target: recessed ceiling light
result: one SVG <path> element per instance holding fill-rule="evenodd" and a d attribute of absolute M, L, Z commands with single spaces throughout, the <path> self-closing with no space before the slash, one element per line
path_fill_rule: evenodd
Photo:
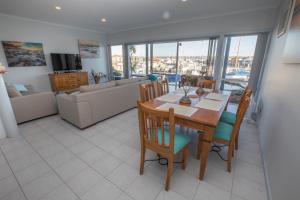
<path fill-rule="evenodd" d="M 180 0 L 183 2 L 187 2 L 187 0 Z"/>
<path fill-rule="evenodd" d="M 104 23 L 108 21 L 107 20 L 106 18 L 102 18 L 101 21 L 102 22 Z"/>
<path fill-rule="evenodd" d="M 169 20 L 171 16 L 170 12 L 169 11 L 165 11 L 163 14 L 163 19 L 165 20 Z"/>
<path fill-rule="evenodd" d="M 59 6 L 55 6 L 56 11 L 57 10 L 61 10 L 62 8 Z"/>

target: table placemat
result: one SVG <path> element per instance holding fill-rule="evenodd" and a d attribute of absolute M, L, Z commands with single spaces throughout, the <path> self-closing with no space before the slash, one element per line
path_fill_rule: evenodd
<path fill-rule="evenodd" d="M 228 97 L 227 95 L 216 93 L 210 93 L 204 98 L 209 99 L 220 101 L 226 101 Z"/>
<path fill-rule="evenodd" d="M 212 100 L 208 99 L 202 99 L 201 101 L 194 105 L 194 107 L 198 107 L 201 108 L 215 111 L 219 111 L 223 106 L 223 102 L 219 101 Z"/>
<path fill-rule="evenodd" d="M 190 117 L 191 116 L 197 111 L 197 108 L 196 108 L 185 106 L 180 105 L 176 104 L 169 103 L 165 103 L 161 105 L 156 108 L 156 109 L 161 110 L 168 111 L 170 107 L 174 108 L 174 110 L 175 114 L 177 114 Z"/>
<path fill-rule="evenodd" d="M 170 93 L 165 95 L 164 95 L 157 98 L 155 99 L 157 100 L 167 102 L 174 103 L 180 100 L 183 95 L 172 94 Z"/>

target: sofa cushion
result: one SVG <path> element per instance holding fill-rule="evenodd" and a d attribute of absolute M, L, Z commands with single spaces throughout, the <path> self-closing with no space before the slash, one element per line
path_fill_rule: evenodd
<path fill-rule="evenodd" d="M 8 86 L 7 89 L 8 95 L 10 98 L 21 97 L 22 95 L 15 87 L 11 85 L 12 86 Z"/>
<path fill-rule="evenodd" d="M 80 87 L 80 92 L 82 93 L 94 91 L 101 89 L 112 87 L 116 86 L 116 82 L 114 81 L 109 81 L 111 82 L 102 83 L 93 85 L 81 86 Z"/>

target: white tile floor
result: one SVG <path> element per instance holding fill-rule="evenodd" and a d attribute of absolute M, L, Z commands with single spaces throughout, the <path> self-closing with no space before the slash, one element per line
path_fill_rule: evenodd
<path fill-rule="evenodd" d="M 259 148 L 257 131 L 254 125 L 244 122 L 240 132 L 240 147 L 234 159 L 232 174 L 226 171 L 226 163 L 218 158 L 215 153 L 211 152 L 204 181 L 197 180 L 199 169 L 199 161 L 195 159 L 195 142 L 191 147 L 188 168 L 184 171 L 176 166 L 171 182 L 171 188 L 169 192 L 165 192 L 163 188 L 166 168 L 155 162 L 146 162 L 144 176 L 139 176 L 139 140 L 138 125 L 136 109 L 134 109 L 104 121 L 84 130 L 79 130 L 56 116 L 52 116 L 23 124 L 19 126 L 22 137 L 13 139 L 6 139 L 0 140 L 0 200 L 130 200 L 165 200 L 169 199 L 176 200 L 258 200 L 267 200 L 264 177 Z M 146 158 L 153 158 L 155 154 L 148 152 Z M 195 138 L 193 131 L 189 130 L 187 134 Z"/>

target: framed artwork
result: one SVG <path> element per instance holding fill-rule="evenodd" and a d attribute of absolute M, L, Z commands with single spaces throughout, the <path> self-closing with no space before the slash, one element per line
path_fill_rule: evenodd
<path fill-rule="evenodd" d="M 83 58 L 99 58 L 100 56 L 100 46 L 98 41 L 90 40 L 79 40 L 79 51 L 82 59 Z"/>
<path fill-rule="evenodd" d="M 289 19 L 291 12 L 293 4 L 293 0 L 289 0 L 288 4 L 287 5 L 284 9 L 281 14 L 280 20 L 278 25 L 277 36 L 278 38 L 285 34 L 287 30 Z"/>
<path fill-rule="evenodd" d="M 8 67 L 20 67 L 41 66 L 46 66 L 46 62 L 45 57 L 43 50 L 43 44 L 41 43 L 24 42 L 12 41 L 2 41 L 2 43 L 7 61 Z"/>
<path fill-rule="evenodd" d="M 295 0 L 292 11 L 292 17 L 290 27 L 288 31 L 287 39 L 284 52 L 284 61 L 285 63 L 296 64 L 300 63 L 300 45 L 299 41 L 300 37 L 300 0 Z"/>

